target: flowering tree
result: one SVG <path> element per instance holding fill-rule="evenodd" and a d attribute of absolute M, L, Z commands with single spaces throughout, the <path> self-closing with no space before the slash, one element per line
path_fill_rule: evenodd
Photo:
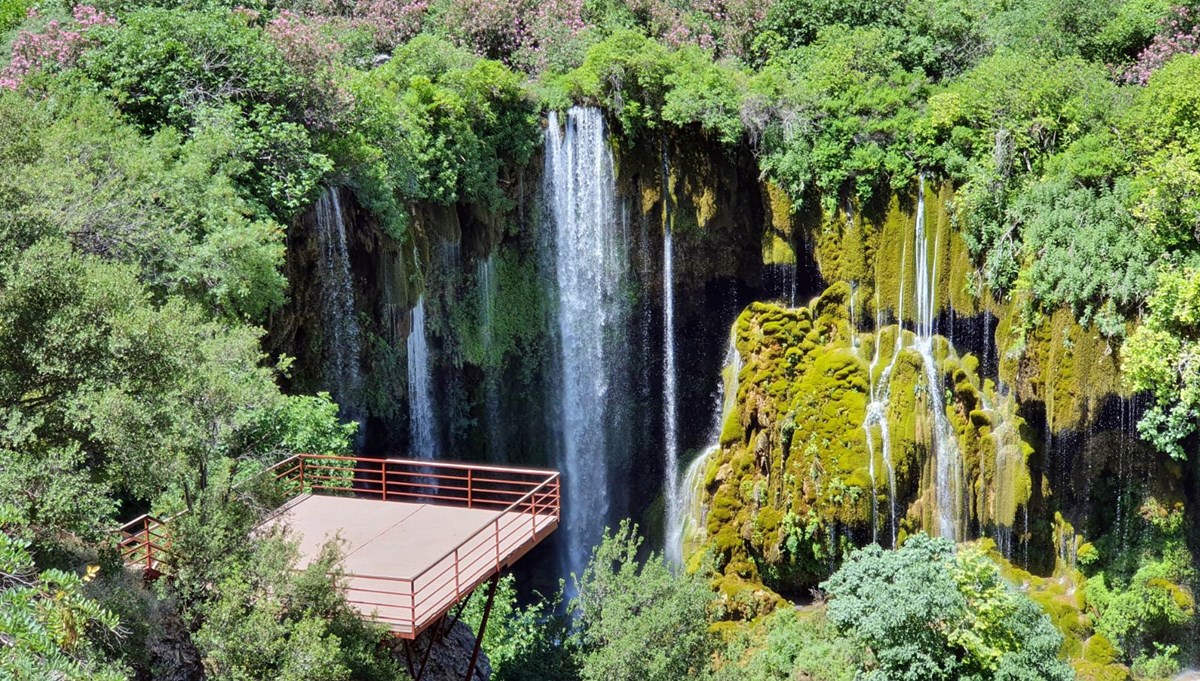
<path fill-rule="evenodd" d="M 345 27 L 365 30 L 373 37 L 376 49 L 389 51 L 413 37 L 422 30 L 429 7 L 429 0 L 293 0 L 282 4 L 293 13 L 310 20 L 332 20 Z"/>
<path fill-rule="evenodd" d="M 428 0 L 357 0 L 351 18 L 360 25 L 365 25 L 373 31 L 377 45 L 385 49 L 389 49 L 406 41 L 420 31 L 429 5 Z"/>
<path fill-rule="evenodd" d="M 1125 82 L 1145 85 L 1152 74 L 1173 57 L 1180 54 L 1200 54 L 1200 22 L 1194 11 L 1182 6 L 1174 9 L 1170 15 L 1161 21 L 1159 32 L 1122 76 Z"/>
<path fill-rule="evenodd" d="M 305 17 L 287 10 L 283 10 L 266 24 L 265 31 L 279 50 L 286 62 L 302 76 L 300 90 L 296 93 L 303 109 L 303 118 L 306 125 L 316 129 L 330 129 L 335 127 L 352 105 L 352 98 L 341 84 L 336 71 L 337 60 L 343 51 L 342 46 L 323 31 L 329 20 L 321 16 Z"/>
<path fill-rule="evenodd" d="M 547 64 L 555 61 L 558 54 L 570 50 L 573 42 L 587 27 L 583 14 L 584 9 L 582 0 L 548 0 L 541 2 L 534 0 L 453 0 L 447 7 L 444 25 L 456 42 L 482 56 L 533 69 L 544 68 Z"/>
<path fill-rule="evenodd" d="M 103 12 L 87 5 L 78 5 L 73 10 L 73 20 L 65 22 L 54 20 L 48 21 L 41 31 L 21 31 L 13 43 L 11 60 L 0 72 L 0 88 L 15 90 L 30 73 L 52 68 L 66 68 L 72 66 L 89 43 L 88 33 L 96 27 L 114 25 L 115 21 Z M 29 8 L 27 17 L 35 20 L 38 16 L 36 8 Z"/>

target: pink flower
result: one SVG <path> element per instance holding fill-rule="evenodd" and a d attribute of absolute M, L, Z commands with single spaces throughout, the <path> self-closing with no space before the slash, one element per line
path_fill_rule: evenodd
<path fill-rule="evenodd" d="M 1176 7 L 1168 18 L 1160 21 L 1160 31 L 1138 57 L 1136 61 L 1130 65 L 1120 77 L 1124 82 L 1145 85 L 1153 73 L 1178 54 L 1200 54 L 1200 26 L 1187 7 Z"/>
<path fill-rule="evenodd" d="M 21 31 L 13 43 L 10 61 L 0 72 L 0 89 L 16 90 L 27 75 L 33 72 L 51 68 L 68 68 L 73 65 L 88 43 L 88 32 L 94 27 L 115 25 L 115 20 L 96 8 L 85 5 L 77 5 L 73 11 L 73 20 L 65 25 L 57 20 L 50 20 L 41 32 Z M 39 14 L 31 7 L 27 14 L 28 18 L 36 18 Z"/>

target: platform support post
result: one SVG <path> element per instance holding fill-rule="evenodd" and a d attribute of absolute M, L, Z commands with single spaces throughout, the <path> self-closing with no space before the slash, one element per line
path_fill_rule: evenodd
<path fill-rule="evenodd" d="M 493 603 L 498 581 L 500 576 L 498 571 L 489 581 L 488 595 L 487 596 L 479 630 L 476 634 L 476 639 L 471 659 L 465 676 L 463 681 L 471 681 L 474 674 L 483 638 L 485 633 Z"/>

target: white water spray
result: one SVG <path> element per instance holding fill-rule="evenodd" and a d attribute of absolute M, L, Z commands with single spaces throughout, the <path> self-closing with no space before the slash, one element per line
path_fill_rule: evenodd
<path fill-rule="evenodd" d="M 682 565 L 684 548 L 704 532 L 706 511 L 703 502 L 704 496 L 701 483 L 710 458 L 720 452 L 720 436 L 725 422 L 732 412 L 737 399 L 738 377 L 741 370 L 741 358 L 731 337 L 722 372 L 722 380 L 716 391 L 715 417 L 709 446 L 689 464 L 682 479 L 674 517 L 679 519 L 677 525 L 668 528 L 666 539 L 666 557 L 676 566 Z"/>
<path fill-rule="evenodd" d="M 669 221 L 664 230 L 663 286 L 664 290 L 664 447 L 665 451 L 664 474 L 666 483 L 665 500 L 667 536 L 674 536 L 680 533 L 682 520 L 679 495 L 677 400 L 677 383 L 675 347 L 672 232 Z"/>
<path fill-rule="evenodd" d="M 599 109 L 575 107 L 569 110 L 564 131 L 555 112 L 550 112 L 545 147 L 545 190 L 552 209 L 554 264 L 558 301 L 558 339 L 561 345 L 561 449 L 558 460 L 563 473 L 565 507 L 563 564 L 566 572 L 582 575 L 591 547 L 599 541 L 608 516 L 608 465 L 611 443 L 607 427 L 618 396 L 611 395 L 615 365 L 625 360 L 620 356 L 625 318 L 621 290 L 626 274 L 624 231 L 616 207 L 614 161 L 606 139 L 603 115 Z"/>
<path fill-rule="evenodd" d="M 355 310 L 353 286 L 344 216 L 337 188 L 327 188 L 318 201 L 316 207 L 316 235 L 320 261 L 322 331 L 324 335 L 323 352 L 323 379 L 333 398 L 339 404 L 343 418 L 360 419 L 356 404 L 361 395 L 362 380 L 360 367 L 361 349 L 361 334 Z"/>
<path fill-rule="evenodd" d="M 932 246 L 926 228 L 924 197 L 924 178 L 920 177 L 915 238 L 916 292 L 916 338 L 914 346 L 922 358 L 928 392 L 929 409 L 933 418 L 933 446 L 935 461 L 935 483 L 938 529 L 940 537 L 962 542 L 965 524 L 960 521 L 967 509 L 963 498 L 965 486 L 962 458 L 954 428 L 946 414 L 940 373 L 933 351 L 938 252 L 939 240 L 935 234 Z"/>
<path fill-rule="evenodd" d="M 903 330 L 899 320 L 896 326 L 893 348 L 888 364 L 877 375 L 876 370 L 879 365 L 881 356 L 883 321 L 879 296 L 876 288 L 875 304 L 876 316 L 875 323 L 876 335 L 872 359 L 869 366 L 870 392 L 863 428 L 868 448 L 872 484 L 875 485 L 874 461 L 875 457 L 875 447 L 872 429 L 878 427 L 880 435 L 880 453 L 887 473 L 889 492 L 889 512 L 890 546 L 895 547 L 897 539 L 897 510 L 895 470 L 892 461 L 891 432 L 887 415 L 891 394 L 890 379 L 903 346 Z M 901 257 L 899 297 L 897 304 L 897 319 L 903 320 L 904 287 L 907 256 L 906 242 Z M 873 541 L 878 541 L 877 503 L 876 499 L 876 512 L 872 520 Z"/>
<path fill-rule="evenodd" d="M 506 459 L 505 443 L 502 425 L 503 412 L 501 403 L 500 386 L 503 367 L 502 358 L 492 356 L 494 352 L 494 311 L 497 288 L 494 253 L 490 253 L 486 259 L 478 261 L 476 273 L 476 285 L 479 298 L 480 318 L 480 332 L 486 367 L 484 386 L 485 427 L 487 436 L 487 453 L 490 460 L 501 463 Z"/>
<path fill-rule="evenodd" d="M 433 395 L 430 357 L 426 334 L 426 320 L 425 303 L 423 295 L 417 302 L 411 313 L 411 326 L 407 339 L 407 366 L 410 446 L 415 457 L 430 460 L 435 459 L 440 455 Z"/>

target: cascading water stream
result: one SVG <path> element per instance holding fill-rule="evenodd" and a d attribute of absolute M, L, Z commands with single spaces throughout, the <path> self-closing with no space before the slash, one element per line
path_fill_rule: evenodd
<path fill-rule="evenodd" d="M 558 306 L 557 336 L 561 345 L 560 418 L 561 449 L 558 460 L 563 474 L 565 507 L 564 518 L 563 563 L 565 572 L 582 575 L 591 547 L 599 541 L 608 517 L 608 463 L 612 444 L 608 428 L 618 396 L 610 395 L 616 369 L 624 360 L 618 352 L 623 345 L 624 310 L 621 293 L 626 274 L 624 231 L 616 206 L 614 162 L 607 141 L 602 113 L 599 109 L 575 107 L 568 112 L 564 130 L 555 112 L 550 112 L 545 145 L 545 187 L 553 224 L 553 258 Z"/>
<path fill-rule="evenodd" d="M 488 367 L 484 381 L 485 423 L 487 438 L 487 453 L 490 460 L 498 462 L 504 461 L 506 457 L 504 435 L 501 427 L 502 413 L 500 390 L 500 374 L 503 365 L 499 357 L 492 357 L 494 342 L 494 311 L 497 288 L 494 253 L 490 253 L 487 258 L 479 261 L 477 265 L 476 284 L 479 298 L 480 318 L 480 332 L 484 356 Z"/>
<path fill-rule="evenodd" d="M 688 465 L 681 482 L 674 516 L 680 519 L 676 527 L 671 528 L 666 538 L 666 556 L 677 566 L 682 564 L 684 550 L 689 538 L 689 534 L 703 531 L 705 522 L 701 484 L 709 459 L 720 451 L 720 436 L 725 421 L 731 413 L 737 398 L 739 374 L 741 370 L 741 358 L 731 338 L 722 370 L 722 379 L 716 391 L 715 417 L 709 446 Z"/>
<path fill-rule="evenodd" d="M 679 495 L 677 396 L 677 383 L 674 314 L 674 264 L 671 205 L 668 191 L 664 191 L 663 270 L 662 284 L 663 288 L 664 348 L 663 383 L 664 387 L 663 410 L 665 499 L 667 537 L 673 537 L 681 533 L 682 518 Z M 667 154 L 663 147 L 663 182 L 665 187 L 669 181 Z M 667 558 L 677 564 L 681 562 L 683 556 L 668 554 Z M 668 541 L 668 550 L 678 543 Z"/>
<path fill-rule="evenodd" d="M 679 500 L 678 457 L 677 392 L 676 358 L 674 336 L 674 308 L 672 234 L 669 223 L 664 232 L 664 258 L 663 275 L 664 297 L 664 422 L 665 478 L 666 482 L 665 505 L 667 512 L 666 524 L 668 529 L 668 537 L 680 533 L 682 520 Z"/>
<path fill-rule="evenodd" d="M 490 350 L 493 341 L 494 307 L 496 293 L 495 270 L 494 254 L 490 253 L 486 259 L 477 262 L 477 282 L 480 310 L 480 330 L 485 350 Z"/>
<path fill-rule="evenodd" d="M 881 456 L 888 475 L 891 547 L 895 547 L 897 539 L 896 479 L 891 454 L 891 439 L 890 426 L 887 415 L 891 392 L 890 379 L 903 345 L 903 329 L 898 323 L 890 362 L 876 375 L 876 369 L 879 365 L 882 342 L 883 320 L 877 287 L 875 301 L 876 318 L 875 323 L 876 335 L 873 354 L 868 373 L 870 379 L 870 400 L 867 406 L 863 427 L 868 449 L 872 485 L 875 485 L 874 461 L 875 449 L 872 427 L 878 427 L 880 431 Z M 897 312 L 898 320 L 903 318 L 904 284 L 904 275 L 907 257 L 907 243 L 902 252 L 900 272 L 901 276 Z M 876 509 L 872 518 L 873 541 L 878 541 L 877 500 L 873 502 Z"/>
<path fill-rule="evenodd" d="M 320 259 L 321 303 L 322 328 L 324 333 L 323 354 L 323 380 L 334 399 L 339 405 L 343 418 L 354 420 L 361 418 L 356 403 L 360 396 L 362 381 L 360 364 L 361 354 L 361 334 L 355 310 L 354 295 L 345 222 L 337 188 L 327 188 L 318 201 L 316 207 L 316 235 Z"/>
<path fill-rule="evenodd" d="M 414 456 L 423 459 L 436 459 L 440 453 L 438 442 L 432 388 L 431 364 L 426 336 L 425 304 L 423 295 L 417 302 L 411 313 L 411 327 L 407 339 L 407 374 L 408 384 L 410 445 Z"/>
<path fill-rule="evenodd" d="M 933 418 L 936 500 L 939 536 L 956 541 L 963 540 L 962 532 L 966 525 L 960 521 L 966 509 L 962 498 L 964 489 L 962 458 L 959 450 L 956 433 L 945 412 L 939 372 L 933 349 L 937 275 L 938 239 L 934 238 L 932 260 L 930 256 L 930 245 L 925 223 L 924 180 L 922 175 L 919 184 L 915 239 L 916 321 L 916 338 L 914 347 L 922 357 L 928 391 L 929 408 Z"/>

